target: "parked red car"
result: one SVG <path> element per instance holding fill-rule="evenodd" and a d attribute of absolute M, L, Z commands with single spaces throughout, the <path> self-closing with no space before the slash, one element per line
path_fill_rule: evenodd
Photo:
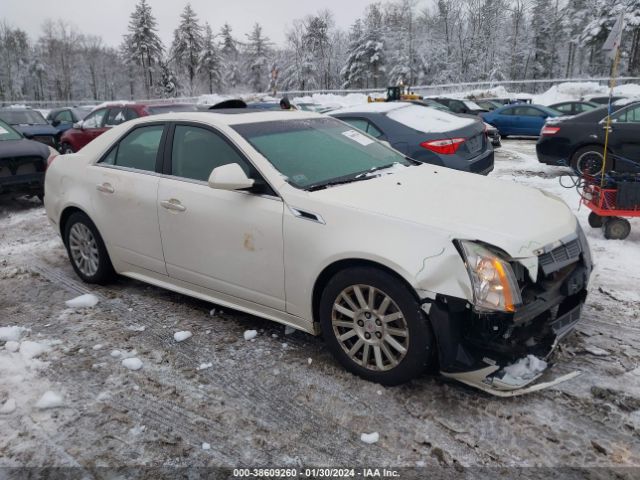
<path fill-rule="evenodd" d="M 60 152 L 64 154 L 77 152 L 92 140 L 111 128 L 126 121 L 140 117 L 164 113 L 188 111 L 197 111 L 196 105 L 188 104 L 157 104 L 135 103 L 110 103 L 99 106 L 95 109 L 81 121 L 75 124 L 74 127 L 64 132 L 60 139 Z"/>

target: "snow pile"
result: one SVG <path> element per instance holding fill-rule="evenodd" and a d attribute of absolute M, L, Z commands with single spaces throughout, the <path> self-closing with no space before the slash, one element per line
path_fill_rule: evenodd
<path fill-rule="evenodd" d="M 198 370 L 204 370 L 212 367 L 214 365 L 211 363 L 201 363 L 197 369 Z"/>
<path fill-rule="evenodd" d="M 41 398 L 36 402 L 35 407 L 41 410 L 47 409 L 58 408 L 64 406 L 64 402 L 62 396 L 53 391 L 48 391 L 43 394 Z"/>
<path fill-rule="evenodd" d="M 202 445 L 202 450 L 210 450 L 211 447 L 209 443 L 205 442 L 203 442 Z"/>
<path fill-rule="evenodd" d="M 368 97 L 366 94 L 358 93 L 352 93 L 345 95 L 340 95 L 328 93 L 324 94 L 318 94 L 296 97 L 292 99 L 292 103 L 297 104 L 309 103 L 318 105 L 326 108 L 330 108 L 334 109 L 358 105 L 367 104 L 368 102 Z"/>
<path fill-rule="evenodd" d="M 126 368 L 130 370 L 136 371 L 141 369 L 143 365 L 142 361 L 136 357 L 130 357 L 132 358 L 127 358 L 123 360 L 122 361 L 122 365 Z"/>
<path fill-rule="evenodd" d="M 145 331 L 146 327 L 145 326 L 135 325 L 130 325 L 126 327 L 127 330 L 137 332 L 141 332 Z"/>
<path fill-rule="evenodd" d="M 254 339 L 257 335 L 257 331 L 255 330 L 246 330 L 244 333 L 244 339 L 247 341 Z"/>
<path fill-rule="evenodd" d="M 79 296 L 65 302 L 66 306 L 70 308 L 89 308 L 93 307 L 98 304 L 99 300 L 98 297 L 92 294 L 85 294 L 80 296 Z"/>
<path fill-rule="evenodd" d="M 543 360 L 539 359 L 532 355 L 528 355 L 528 356 L 519 360 L 513 364 L 508 366 L 503 369 L 504 375 L 501 380 L 508 383 L 519 383 L 524 380 L 531 380 L 544 371 L 547 367 L 547 363 Z"/>
<path fill-rule="evenodd" d="M 24 332 L 28 331 L 25 327 L 17 326 L 8 326 L 6 327 L 0 327 L 0 341 L 8 342 L 12 341 L 16 342 L 19 341 Z"/>
<path fill-rule="evenodd" d="M 35 358 L 49 351 L 50 347 L 42 343 L 35 342 L 31 341 L 23 341 L 20 345 L 19 352 L 25 360 L 30 360 Z"/>
<path fill-rule="evenodd" d="M 379 434 L 378 432 L 374 432 L 372 433 L 362 433 L 360 438 L 362 442 L 369 444 L 373 444 L 379 441 Z"/>
<path fill-rule="evenodd" d="M 174 340 L 177 342 L 181 342 L 188 339 L 188 338 L 192 337 L 192 333 L 189 331 L 181 331 L 174 333 Z"/>
<path fill-rule="evenodd" d="M 549 105 L 565 101 L 575 100 L 579 100 L 586 95 L 595 94 L 606 94 L 608 91 L 607 87 L 595 82 L 568 82 L 551 86 L 548 90 L 541 94 L 533 96 L 533 103 L 545 105 Z"/>
<path fill-rule="evenodd" d="M 614 94 L 619 95 L 630 97 L 640 97 L 640 85 L 631 83 L 632 84 L 627 84 L 621 85 L 614 87 Z"/>
<path fill-rule="evenodd" d="M 13 413 L 16 409 L 16 402 L 14 398 L 8 398 L 0 408 L 0 414 L 9 414 Z"/>

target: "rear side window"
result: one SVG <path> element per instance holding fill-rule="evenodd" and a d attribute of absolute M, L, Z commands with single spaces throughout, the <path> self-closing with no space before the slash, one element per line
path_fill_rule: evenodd
<path fill-rule="evenodd" d="M 498 113 L 501 115 L 514 115 L 515 108 L 508 108 L 506 109 L 505 109 Z"/>
<path fill-rule="evenodd" d="M 252 176 L 251 167 L 229 143 L 217 133 L 207 129 L 193 126 L 176 125 L 173 141 L 171 165 L 171 174 L 178 177 L 202 181 L 207 181 L 213 169 L 227 164 L 236 163 L 240 165 L 248 176 Z"/>
<path fill-rule="evenodd" d="M 383 133 L 378 129 L 371 123 L 365 119 L 351 118 L 345 118 L 341 120 L 343 120 L 347 123 L 360 130 L 367 133 L 375 138 L 379 138 L 383 136 Z"/>
<path fill-rule="evenodd" d="M 122 167 L 154 172 L 156 169 L 156 160 L 164 128 L 163 124 L 150 126 L 136 128 L 120 141 L 116 147 L 103 159 L 101 163 Z"/>
<path fill-rule="evenodd" d="M 73 119 L 72 114 L 70 110 L 63 110 L 56 115 L 55 120 L 61 123 L 73 123 Z"/>
<path fill-rule="evenodd" d="M 105 127 L 112 127 L 118 125 L 122 123 L 126 120 L 125 117 L 124 109 L 120 108 L 110 108 L 105 122 Z"/>
<path fill-rule="evenodd" d="M 564 105 L 560 105 L 552 108 L 563 113 L 570 113 L 571 111 L 571 104 L 566 104 Z"/>

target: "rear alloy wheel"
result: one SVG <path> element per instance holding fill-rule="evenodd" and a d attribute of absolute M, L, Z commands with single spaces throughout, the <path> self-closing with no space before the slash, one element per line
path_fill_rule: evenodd
<path fill-rule="evenodd" d="M 602 228 L 603 228 L 605 238 L 608 239 L 621 240 L 626 238 L 629 234 L 631 229 L 631 225 L 626 219 L 618 217 L 611 217 L 605 221 Z"/>
<path fill-rule="evenodd" d="M 323 333 L 330 349 L 339 362 L 348 370 L 366 379 L 387 385 L 394 385 L 406 382 L 422 373 L 431 361 L 435 347 L 429 324 L 413 294 L 393 276 L 376 268 L 360 267 L 341 271 L 328 283 L 321 298 L 320 317 Z"/>
<path fill-rule="evenodd" d="M 602 217 L 595 213 L 596 212 L 592 212 L 589 214 L 588 221 L 589 225 L 593 228 L 601 228 L 604 222 Z"/>
<path fill-rule="evenodd" d="M 583 147 L 574 153 L 571 163 L 572 167 L 577 170 L 581 174 L 585 174 L 593 176 L 596 176 L 602 173 L 604 161 L 604 151 L 603 147 L 596 145 Z M 607 157 L 607 163 L 605 171 L 610 171 L 612 168 L 612 159 Z"/>
<path fill-rule="evenodd" d="M 64 240 L 72 266 L 79 277 L 85 282 L 101 284 L 108 282 L 115 274 L 104 243 L 95 226 L 88 216 L 81 212 L 71 214 L 64 227 Z"/>
<path fill-rule="evenodd" d="M 61 154 L 71 154 L 75 153 L 73 149 L 70 144 L 66 143 L 62 143 L 60 150 Z"/>

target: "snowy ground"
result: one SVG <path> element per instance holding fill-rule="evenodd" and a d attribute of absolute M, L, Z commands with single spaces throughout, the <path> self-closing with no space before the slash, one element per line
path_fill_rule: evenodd
<path fill-rule="evenodd" d="M 604 241 L 601 232 L 588 228 L 585 209 L 578 210 L 577 193 L 559 186 L 560 169 L 538 165 L 532 140 L 509 139 L 497 153 L 495 176 L 555 192 L 575 208 L 591 242 L 596 265 L 582 322 L 555 356 L 551 376 L 579 369 L 582 376 L 546 391 L 512 399 L 500 399 L 430 375 L 398 388 L 385 388 L 353 377 L 337 365 L 317 338 L 298 332 L 286 335 L 282 326 L 123 278 L 108 287 L 85 286 L 74 275 L 61 244 L 48 225 L 43 209 L 36 200 L 13 200 L 0 203 L 0 327 L 17 326 L 24 328 L 0 329 L 0 413 L 0 459 L 0 466 L 73 466 L 90 476 L 98 467 L 141 466 L 419 466 L 548 466 L 640 466 L 640 221 L 632 221 L 632 233 L 626 241 Z M 86 296 L 71 308 L 64 302 L 84 294 L 94 294 L 99 302 Z"/>

